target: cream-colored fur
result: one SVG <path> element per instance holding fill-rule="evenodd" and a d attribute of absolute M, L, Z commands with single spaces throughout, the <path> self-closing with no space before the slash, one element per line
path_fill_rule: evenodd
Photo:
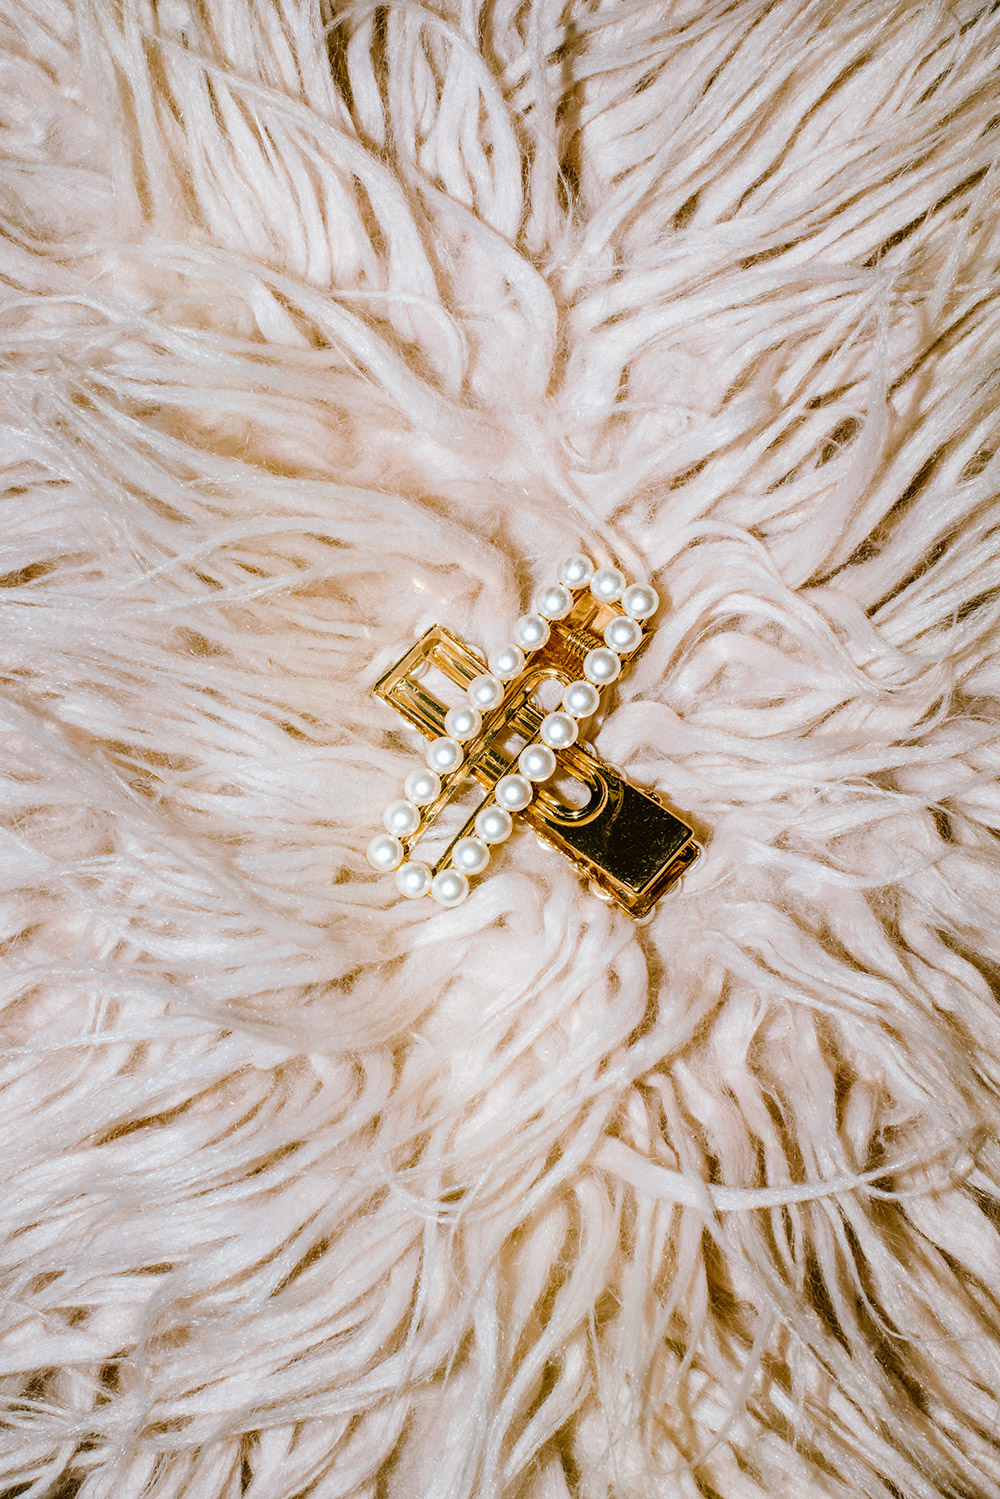
<path fill-rule="evenodd" d="M 0 23 L 0 753 L 3 1087 L 0 1093 L 0 1493 L 44 1499 L 980 1499 L 999 1491 L 998 756 L 999 13 L 980 0 L 430 1 L 9 0 Z M 601 753 L 691 817 L 707 845 L 701 863 L 644 929 L 595 900 L 564 860 L 516 835 L 461 908 L 401 901 L 363 854 L 421 745 L 368 691 L 380 672 L 432 621 L 492 649 L 565 552 L 582 547 L 653 581 L 665 597 L 652 642 L 594 729 Z"/>

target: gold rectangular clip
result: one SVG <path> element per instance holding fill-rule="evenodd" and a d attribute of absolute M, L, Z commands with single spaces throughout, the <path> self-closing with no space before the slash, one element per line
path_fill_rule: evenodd
<path fill-rule="evenodd" d="M 602 897 L 613 902 L 634 918 L 643 918 L 698 858 L 701 851 L 691 828 L 652 795 L 636 787 L 586 745 L 574 742 L 557 749 L 555 774 L 536 786 L 534 797 L 518 813 L 543 842 L 564 854 Z M 574 600 L 566 618 L 551 623 L 547 639 L 529 655 L 521 671 L 507 683 L 500 702 L 482 717 L 481 728 L 464 748 L 463 776 L 448 776 L 439 794 L 422 810 L 421 829 L 425 829 L 470 777 L 490 794 L 503 777 L 517 768 L 518 751 L 510 749 L 511 741 L 536 744 L 545 712 L 533 696 L 549 678 L 568 683 L 580 676 L 584 656 L 601 647 L 608 621 L 625 616 L 588 594 Z M 445 628 L 435 625 L 380 678 L 373 692 L 432 741 L 447 738 L 447 682 L 464 695 L 474 681 L 488 675 L 487 663 Z M 471 826 L 472 818 L 445 853 Z"/>

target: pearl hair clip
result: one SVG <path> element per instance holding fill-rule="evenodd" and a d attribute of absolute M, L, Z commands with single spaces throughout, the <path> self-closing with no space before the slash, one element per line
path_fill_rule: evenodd
<path fill-rule="evenodd" d="M 653 795 L 635 787 L 579 740 L 580 725 L 597 711 L 601 695 L 643 645 L 660 599 L 650 586 L 628 582 L 619 570 L 574 553 L 559 566 L 558 581 L 539 590 L 532 611 L 516 621 L 512 642 L 491 652 L 487 662 L 442 627 L 435 625 L 375 684 L 374 693 L 430 738 L 425 765 L 406 776 L 403 798 L 390 802 L 384 817 L 385 831 L 370 840 L 367 861 L 377 872 L 394 872 L 398 891 L 409 899 L 429 894 L 442 906 L 457 906 L 467 897 L 470 879 L 487 869 L 493 849 L 510 837 L 516 816 L 522 817 L 544 843 L 566 854 L 598 895 L 640 919 L 701 854 L 692 830 Z M 485 792 L 444 844 L 420 857 L 425 839 L 432 845 L 440 814 L 471 791 Z"/>

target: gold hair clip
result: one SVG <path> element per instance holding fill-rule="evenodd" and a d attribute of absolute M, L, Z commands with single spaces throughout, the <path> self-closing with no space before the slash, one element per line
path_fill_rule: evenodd
<path fill-rule="evenodd" d="M 492 652 L 486 662 L 445 629 L 435 624 L 377 683 L 372 691 L 430 738 L 425 766 L 407 775 L 403 796 L 386 809 L 383 832 L 368 844 L 367 861 L 378 872 L 395 872 L 397 888 L 407 898 L 430 894 L 441 906 L 459 905 L 469 892 L 469 878 L 486 870 L 493 846 L 506 841 L 519 814 L 545 844 L 562 851 L 600 894 L 636 918 L 644 916 L 702 852 L 690 828 L 654 796 L 634 786 L 577 739 L 581 722 L 597 712 L 601 690 L 615 681 L 642 644 L 660 601 L 651 586 L 631 584 L 616 567 L 596 568 L 589 558 L 576 553 L 561 564 L 558 583 L 540 589 L 533 611 L 516 621 L 513 642 Z M 472 795 L 476 802 L 453 830 L 439 828 L 438 818 Z"/>

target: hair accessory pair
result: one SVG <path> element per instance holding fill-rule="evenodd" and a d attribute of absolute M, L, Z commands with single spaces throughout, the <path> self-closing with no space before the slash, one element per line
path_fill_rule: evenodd
<path fill-rule="evenodd" d="M 564 559 L 556 581 L 538 590 L 533 611 L 516 620 L 510 641 L 483 659 L 441 626 L 434 626 L 375 684 L 374 693 L 428 737 L 424 764 L 406 776 L 402 797 L 389 802 L 383 829 L 367 846 L 368 863 L 379 872 L 393 873 L 399 893 L 411 899 L 429 895 L 441 906 L 457 906 L 521 819 L 546 843 L 566 854 L 599 894 L 636 917 L 644 916 L 701 853 L 692 831 L 654 796 L 632 785 L 580 740 L 581 727 L 598 709 L 602 695 L 642 647 L 660 599 L 647 584 L 631 583 L 614 566 L 597 567 L 583 554 Z M 459 807 L 459 824 L 442 834 L 442 813 Z"/>

